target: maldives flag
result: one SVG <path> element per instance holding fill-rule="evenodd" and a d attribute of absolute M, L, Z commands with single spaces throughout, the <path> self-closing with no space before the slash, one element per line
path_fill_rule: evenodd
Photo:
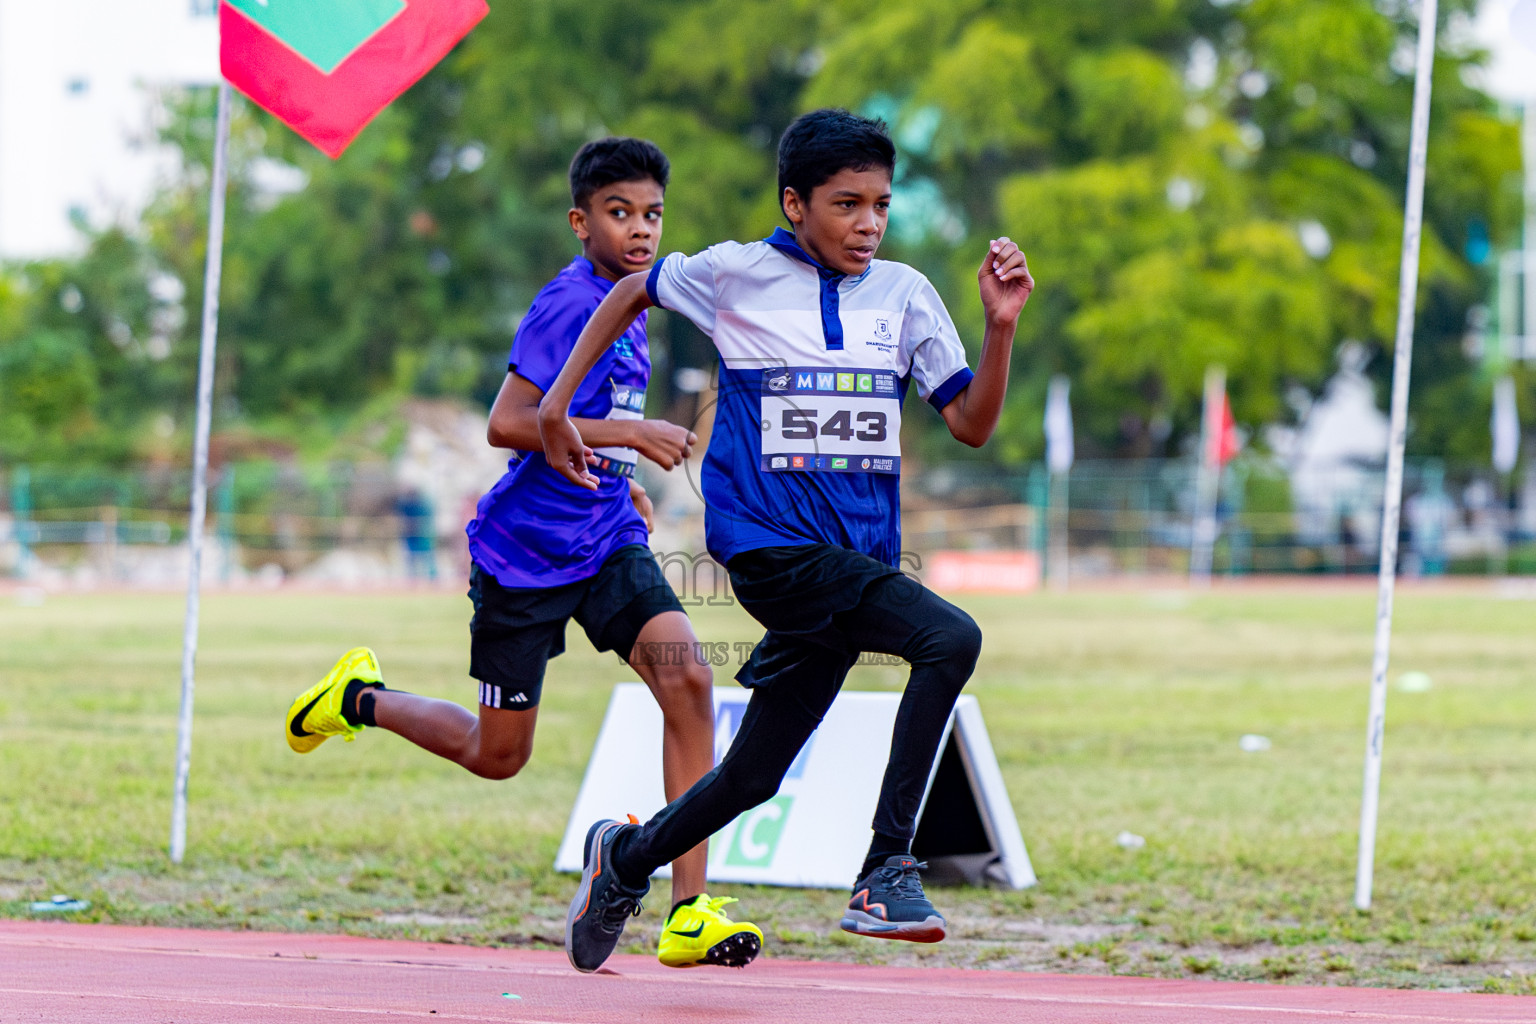
<path fill-rule="evenodd" d="M 222 74 L 231 84 L 331 157 L 338 157 L 368 122 L 432 68 L 489 11 L 485 0 L 222 0 L 219 12 Z"/>

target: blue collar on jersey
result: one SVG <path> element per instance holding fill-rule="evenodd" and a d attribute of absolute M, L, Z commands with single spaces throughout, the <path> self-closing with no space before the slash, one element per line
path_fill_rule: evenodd
<path fill-rule="evenodd" d="M 799 244 L 795 236 L 781 226 L 765 239 L 766 243 L 789 256 L 813 267 L 817 272 L 820 282 L 820 309 L 826 349 L 831 350 L 843 350 L 843 332 L 839 312 L 840 299 L 839 287 L 848 276 L 823 266 L 807 253 Z"/>

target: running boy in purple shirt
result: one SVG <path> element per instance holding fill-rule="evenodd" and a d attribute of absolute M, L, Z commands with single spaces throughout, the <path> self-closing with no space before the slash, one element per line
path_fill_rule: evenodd
<path fill-rule="evenodd" d="M 648 650 L 695 649 L 691 624 L 648 547 L 651 504 L 633 475 L 641 454 L 669 471 L 687 458 L 697 437 L 682 426 L 643 417 L 650 366 L 644 313 L 635 318 L 577 388 L 571 408 L 576 428 L 594 453 L 595 492 L 566 480 L 545 461 L 537 420 L 538 404 L 563 367 L 586 322 L 618 280 L 651 268 L 659 244 L 669 161 L 653 143 L 631 138 L 608 138 L 584 145 L 572 161 L 570 224 L 584 252 L 542 289 L 516 331 L 505 380 L 491 412 L 487 438 L 494 445 L 515 450 L 506 473 L 482 500 L 467 530 L 472 561 L 470 675 L 479 681 L 478 716 L 457 704 L 384 688 L 377 657 L 366 647 L 347 652 L 324 679 L 296 698 L 287 715 L 287 743 L 305 754 L 335 734 L 349 741 L 365 726 L 380 726 L 487 779 L 515 776 L 531 753 L 546 661 L 563 652 L 566 624 L 575 617 L 598 650 L 619 652 L 654 693 L 664 715 L 663 764 L 666 796 L 673 800 L 713 767 L 714 725 L 711 670 L 697 659 L 646 658 Z M 756 956 L 763 938 L 754 924 L 731 921 L 721 909 L 733 899 L 704 894 L 707 844 L 702 841 L 673 859 L 673 904 L 658 953 L 666 966 L 744 966 Z"/>

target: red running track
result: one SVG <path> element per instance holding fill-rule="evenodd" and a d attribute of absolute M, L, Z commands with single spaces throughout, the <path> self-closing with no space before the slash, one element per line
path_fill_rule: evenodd
<path fill-rule="evenodd" d="M 949 969 L 896 968 L 763 960 L 742 971 L 708 968 L 677 972 L 640 956 L 618 956 L 599 975 L 580 976 L 559 952 L 514 951 L 327 935 L 199 931 L 0 920 L 0 1023 L 210 1024 L 286 1022 L 341 1024 L 399 1018 L 526 1024 L 818 1022 L 898 1024 L 1306 1024 L 1340 1021 L 1401 1024 L 1486 1024 L 1536 1021 L 1536 999 L 1510 996 L 1035 974 Z"/>

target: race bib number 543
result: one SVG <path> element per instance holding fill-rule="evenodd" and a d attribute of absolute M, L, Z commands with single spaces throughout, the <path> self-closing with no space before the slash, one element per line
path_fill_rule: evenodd
<path fill-rule="evenodd" d="M 885 369 L 795 367 L 763 371 L 761 396 L 762 471 L 800 471 L 898 473 L 900 469 L 900 432 L 901 394 L 896 375 Z"/>

